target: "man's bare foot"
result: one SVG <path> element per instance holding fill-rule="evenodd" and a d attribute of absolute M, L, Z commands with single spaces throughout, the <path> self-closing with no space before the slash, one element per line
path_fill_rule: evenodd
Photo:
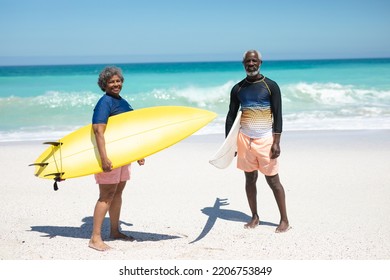
<path fill-rule="evenodd" d="M 90 239 L 88 247 L 89 245 L 89 247 L 98 251 L 106 251 L 111 249 L 113 248 L 109 246 L 102 241 L 98 242 L 94 242 L 91 240 Z"/>
<path fill-rule="evenodd" d="M 136 239 L 131 236 L 128 236 L 120 232 L 119 232 L 115 234 L 111 234 L 110 237 L 110 238 L 114 239 L 118 239 L 126 241 L 130 241 L 131 242 L 135 240 Z"/>
<path fill-rule="evenodd" d="M 288 222 L 282 221 L 281 221 L 279 225 L 276 229 L 275 232 L 277 233 L 281 233 L 286 232 L 290 229 L 292 228 L 290 227 Z"/>
<path fill-rule="evenodd" d="M 252 229 L 258 226 L 260 222 L 259 216 L 256 214 L 255 213 L 252 217 L 251 221 L 243 226 L 245 227 L 243 228 Z"/>

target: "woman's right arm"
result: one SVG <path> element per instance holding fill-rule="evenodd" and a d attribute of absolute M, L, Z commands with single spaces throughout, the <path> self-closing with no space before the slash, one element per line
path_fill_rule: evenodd
<path fill-rule="evenodd" d="M 106 129 L 106 124 L 93 124 L 92 126 L 96 141 L 101 161 L 103 172 L 108 172 L 112 170 L 112 164 L 107 155 L 106 150 L 105 142 L 104 133 Z"/>

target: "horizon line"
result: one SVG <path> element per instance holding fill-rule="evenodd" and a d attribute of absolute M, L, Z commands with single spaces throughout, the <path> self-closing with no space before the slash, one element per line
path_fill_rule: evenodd
<path fill-rule="evenodd" d="M 108 56 L 104 55 L 100 56 L 83 56 L 14 56 L 10 57 L 0 56 L 0 67 L 15 66 L 55 66 L 78 65 L 93 65 L 116 64 L 148 64 L 181 63 L 201 63 L 224 62 L 242 62 L 238 59 L 219 58 L 215 59 L 157 59 L 153 60 L 147 59 L 131 59 L 127 56 Z M 319 61 L 342 60 L 365 60 L 386 59 L 390 59 L 390 56 L 372 56 L 350 57 L 320 57 L 292 58 L 281 58 L 277 59 L 273 58 L 267 59 L 262 61 L 270 61 L 274 62 L 279 61 L 281 62 L 286 61 Z M 74 60 L 82 58 L 84 61 L 72 61 Z M 26 61 L 13 61 L 18 60 L 28 60 Z M 38 60 L 44 60 L 39 63 Z"/>

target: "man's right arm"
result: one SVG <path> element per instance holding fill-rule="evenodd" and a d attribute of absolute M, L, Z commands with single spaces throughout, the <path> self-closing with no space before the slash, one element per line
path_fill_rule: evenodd
<path fill-rule="evenodd" d="M 240 102 L 237 95 L 238 91 L 238 85 L 237 85 L 233 87 L 230 94 L 230 99 L 229 110 L 226 118 L 225 127 L 225 136 L 226 138 L 229 133 L 237 115 L 237 113 L 240 107 Z"/>

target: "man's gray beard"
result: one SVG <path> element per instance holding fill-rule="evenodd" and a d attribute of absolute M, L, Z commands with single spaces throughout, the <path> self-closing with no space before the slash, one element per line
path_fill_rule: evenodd
<path fill-rule="evenodd" d="M 257 71 L 250 72 L 246 71 L 247 75 L 251 77 L 257 76 L 259 74 L 259 70 L 255 70 Z"/>

